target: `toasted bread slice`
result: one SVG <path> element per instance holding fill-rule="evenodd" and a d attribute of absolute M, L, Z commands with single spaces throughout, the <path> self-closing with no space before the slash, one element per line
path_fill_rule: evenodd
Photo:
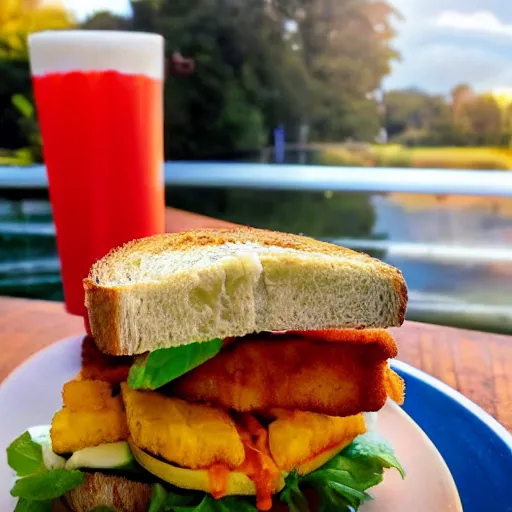
<path fill-rule="evenodd" d="M 101 473 L 86 473 L 84 483 L 78 487 L 66 493 L 64 501 L 69 508 L 74 512 L 89 512 L 98 508 L 104 507 L 119 512 L 146 512 L 149 508 L 151 497 L 151 484 L 132 481 L 120 476 L 109 475 Z"/>
<path fill-rule="evenodd" d="M 358 328 L 399 326 L 403 323 L 407 300 L 407 289 L 400 271 L 371 257 L 341 247 L 300 236 L 250 228 L 203 230 L 161 235 L 133 241 L 113 251 L 93 265 L 88 278 L 84 280 L 85 300 L 92 334 L 98 346 L 103 352 L 114 355 L 128 355 L 217 338 L 235 337 L 261 331 L 304 330 L 338 328 Z"/>

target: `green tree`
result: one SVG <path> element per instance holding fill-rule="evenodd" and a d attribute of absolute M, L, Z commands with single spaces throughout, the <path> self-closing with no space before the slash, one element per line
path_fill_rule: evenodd
<path fill-rule="evenodd" d="M 396 90 L 387 92 L 384 97 L 385 109 L 385 125 L 389 138 L 410 145 L 440 145 L 454 143 L 450 111 L 450 104 L 441 96 L 428 94 L 416 89 Z"/>
<path fill-rule="evenodd" d="M 500 145 L 502 142 L 502 117 L 501 110 L 495 98 L 491 95 L 485 94 L 476 97 L 474 100 L 464 103 L 457 118 L 457 122 L 463 136 L 466 137 L 470 144 L 483 145 Z"/>
<path fill-rule="evenodd" d="M 27 115 L 27 110 L 20 109 L 20 104 L 13 103 L 13 96 L 20 95 L 32 103 L 32 90 L 29 70 L 27 36 L 31 33 L 47 29 L 59 29 L 70 28 L 74 26 L 74 20 L 71 14 L 59 5 L 45 5 L 42 1 L 32 0 L 0 0 L 0 148 L 12 150 L 27 146 L 31 147 L 32 158 L 41 159 L 40 146 L 37 142 L 38 136 L 38 129 L 34 119 Z"/>
<path fill-rule="evenodd" d="M 290 41 L 285 39 L 282 21 L 269 15 L 266 2 L 253 0 L 246 2 L 241 0 L 175 1 L 162 1 L 140 0 L 132 3 L 133 12 L 132 29 L 157 31 L 166 37 L 167 52 L 180 51 L 183 55 L 195 59 L 195 72 L 185 77 L 171 77 L 167 80 L 165 94 L 165 148 L 167 158 L 206 158 L 226 155 L 246 150 L 257 150 L 266 142 L 268 135 L 278 123 L 297 123 L 301 106 L 302 63 L 293 52 Z"/>
<path fill-rule="evenodd" d="M 232 189 L 201 189 L 189 187 L 174 187 L 167 190 L 167 203 L 175 207 L 242 224 L 285 232 L 300 233 L 313 237 L 329 239 L 341 237 L 356 238 L 374 238 L 373 230 L 376 216 L 370 195 L 366 194 L 313 192 L 305 191 L 283 191 L 267 190 L 263 191 Z"/>
<path fill-rule="evenodd" d="M 503 139 L 503 143 L 506 147 L 512 145 L 512 103 L 511 103 L 504 106 L 502 110 L 502 121 Z"/>
<path fill-rule="evenodd" d="M 400 57 L 390 44 L 395 35 L 390 22 L 401 15 L 385 1 L 355 0 L 281 0 L 276 3 L 295 23 L 298 29 L 297 47 L 300 51 L 309 77 L 307 107 L 303 113 L 304 120 L 311 126 L 312 138 L 321 141 L 338 141 L 348 137 L 371 140 L 377 135 L 381 124 L 379 106 L 373 94 L 380 86 L 382 78 L 390 72 L 390 62 Z"/>
<path fill-rule="evenodd" d="M 476 96 L 473 90 L 469 84 L 463 83 L 453 88 L 451 92 L 452 106 L 452 117 L 456 123 L 465 105 L 474 101 Z"/>
<path fill-rule="evenodd" d="M 70 12 L 58 5 L 45 4 L 40 0 L 1 0 L 0 5 L 0 56 L 15 59 L 27 59 L 27 36 L 31 33 L 51 29 L 61 29 L 73 27 L 75 22 Z"/>
<path fill-rule="evenodd" d="M 509 144 L 512 128 L 512 110 L 508 103 L 500 105 L 496 98 L 490 94 L 476 95 L 468 84 L 460 84 L 452 90 L 450 103 L 441 96 L 427 94 L 418 90 L 402 90 L 390 91 L 385 95 L 386 115 L 386 128 L 392 140 L 409 145 L 459 146 L 484 145 L 500 146 Z"/>
<path fill-rule="evenodd" d="M 14 94 L 21 94 L 27 97 L 32 97 L 32 89 L 28 61 L 21 59 L 14 59 L 0 58 L 0 148 L 12 150 L 20 148 L 27 145 L 28 141 L 26 135 L 20 125 L 21 116 L 19 110 L 12 104 L 12 98 Z"/>
<path fill-rule="evenodd" d="M 271 141 L 272 129 L 284 123 L 289 139 L 296 142 L 300 125 L 309 124 L 312 139 L 318 141 L 340 140 L 347 137 L 371 141 L 381 128 L 379 106 L 373 95 L 389 68 L 389 61 L 397 56 L 389 44 L 394 34 L 390 26 L 390 19 L 397 14 L 386 2 L 366 0 L 216 0 L 139 0 L 132 2 L 133 14 L 131 29 L 158 32 L 165 36 L 168 53 L 176 50 L 195 60 L 195 72 L 187 77 L 171 77 L 166 84 L 165 147 L 168 158 L 202 158 L 259 148 L 263 142 Z"/>
<path fill-rule="evenodd" d="M 131 28 L 131 19 L 114 14 L 108 11 L 100 11 L 95 13 L 82 24 L 80 28 L 90 30 L 127 30 Z"/>

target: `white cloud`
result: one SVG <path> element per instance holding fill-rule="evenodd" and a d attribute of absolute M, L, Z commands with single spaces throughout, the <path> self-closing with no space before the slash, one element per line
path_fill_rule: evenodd
<path fill-rule="evenodd" d="M 512 86 L 512 72 L 510 58 L 506 55 L 491 53 L 477 46 L 463 46 L 452 43 L 428 44 L 405 55 L 403 61 L 395 64 L 391 76 L 384 81 L 387 89 L 417 86 L 430 92 L 443 94 L 447 93 L 456 85 L 460 83 L 470 83 L 478 92 L 489 90 L 499 86 Z"/>
<path fill-rule="evenodd" d="M 80 21 L 95 12 L 102 11 L 110 11 L 116 14 L 123 15 L 128 15 L 131 11 L 129 0 L 60 0 L 62 4 L 76 15 Z"/>
<path fill-rule="evenodd" d="M 392 44 L 402 53 L 402 61 L 393 63 L 391 75 L 385 79 L 384 84 L 387 89 L 409 87 L 414 86 L 433 93 L 447 94 L 457 83 L 467 82 L 480 92 L 500 87 L 512 87 L 512 54 L 510 47 L 512 32 L 512 0 L 390 0 L 404 15 L 404 22 L 396 25 L 398 35 Z"/>
<path fill-rule="evenodd" d="M 469 13 L 465 13 L 453 10 L 444 10 L 431 22 L 438 27 L 455 29 L 457 30 L 487 32 L 512 36 L 512 24 L 503 23 L 495 14 L 487 10 L 482 10 Z"/>

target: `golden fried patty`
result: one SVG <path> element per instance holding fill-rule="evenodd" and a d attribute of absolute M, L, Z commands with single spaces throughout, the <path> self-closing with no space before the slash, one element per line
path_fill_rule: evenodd
<path fill-rule="evenodd" d="M 226 411 L 205 405 L 188 403 L 177 398 L 167 397 L 157 392 L 131 390 L 125 382 L 122 386 L 122 396 L 126 409 L 128 425 L 131 437 L 137 446 L 178 465 L 189 468 L 206 468 L 215 463 L 223 463 L 230 467 L 235 467 L 241 464 L 245 457 L 243 444 L 239 437 L 235 423 Z"/>
<path fill-rule="evenodd" d="M 123 404 L 120 396 L 112 396 L 112 388 L 110 384 L 104 381 L 86 380 L 75 380 L 64 385 L 63 392 L 63 408 L 54 415 L 51 428 L 51 437 L 53 449 L 56 453 L 69 453 L 92 446 L 126 440 L 128 436 L 128 429 Z"/>
<path fill-rule="evenodd" d="M 230 343 L 216 356 L 169 385 L 172 394 L 189 401 L 203 401 L 241 412 L 264 411 L 274 408 L 308 411 L 334 416 L 349 416 L 364 411 L 378 411 L 384 404 L 389 393 L 398 402 L 403 401 L 403 385 L 400 378 L 389 369 L 388 359 L 396 356 L 397 350 L 393 338 L 385 330 L 343 330 L 292 332 L 284 334 L 263 334 L 236 340 Z"/>

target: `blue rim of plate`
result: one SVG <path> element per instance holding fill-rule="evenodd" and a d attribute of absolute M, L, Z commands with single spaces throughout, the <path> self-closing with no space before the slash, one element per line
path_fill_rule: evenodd
<path fill-rule="evenodd" d="M 424 431 L 436 446 L 450 469 L 459 492 L 464 512 L 512 512 L 512 435 L 492 417 L 478 406 L 460 393 L 437 379 L 400 361 L 392 361 L 392 367 L 406 382 L 406 398 L 403 408 Z"/>

